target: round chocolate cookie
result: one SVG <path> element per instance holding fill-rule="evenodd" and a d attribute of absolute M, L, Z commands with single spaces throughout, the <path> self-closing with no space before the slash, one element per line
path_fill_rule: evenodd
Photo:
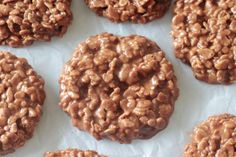
<path fill-rule="evenodd" d="M 34 130 L 40 118 L 45 97 L 44 89 L 44 81 L 32 68 L 27 62 L 27 59 L 19 58 L 7 52 L 0 52 L 0 116 L 0 156 L 14 151 L 15 149 L 24 145 L 26 141 L 32 137 Z"/>
<path fill-rule="evenodd" d="M 106 0 L 85 0 L 86 4 L 94 11 L 98 14 L 98 15 L 107 17 L 109 19 L 114 22 L 120 22 L 131 21 L 135 23 L 146 23 L 159 18 L 163 16 L 169 8 L 171 0 L 114 0 L 110 1 Z"/>
<path fill-rule="evenodd" d="M 192 142 L 186 146 L 184 154 L 185 157 L 234 157 L 236 154 L 236 116 L 228 114 L 225 114 L 221 115 L 213 116 L 196 127 L 192 135 Z"/>
<path fill-rule="evenodd" d="M 143 139 L 150 138 L 158 132 L 166 127 L 174 108 L 174 103 L 178 96 L 178 89 L 176 83 L 176 79 L 172 65 L 165 57 L 164 52 L 153 42 L 144 37 L 136 35 L 132 35 L 127 37 L 121 37 L 106 33 L 91 37 L 80 44 L 74 53 L 72 59 L 68 61 L 60 78 L 60 107 L 71 116 L 73 124 L 80 129 L 90 132 L 96 139 L 108 138 L 123 143 L 130 143 L 132 139 L 139 138 Z"/>
<path fill-rule="evenodd" d="M 44 157 L 105 157 L 107 156 L 99 155 L 97 152 L 88 150 L 84 151 L 77 149 L 68 149 L 66 150 L 59 151 L 53 152 L 48 152 L 44 154 Z"/>
<path fill-rule="evenodd" d="M 70 8 L 71 0 L 1 0 L 0 3 L 0 45 L 8 45 L 12 47 L 20 47 L 30 45 L 35 41 L 49 41 L 54 36 L 62 36 L 66 32 L 69 25 L 72 19 L 72 14 Z"/>
<path fill-rule="evenodd" d="M 210 83 L 218 83 L 227 84 L 236 82 L 236 0 L 219 0 L 215 1 L 211 0 L 176 0 L 174 8 L 174 16 L 172 22 L 173 29 L 172 34 L 174 41 L 175 53 L 176 57 L 181 59 L 184 62 L 191 65 L 194 74 L 197 79 Z"/>

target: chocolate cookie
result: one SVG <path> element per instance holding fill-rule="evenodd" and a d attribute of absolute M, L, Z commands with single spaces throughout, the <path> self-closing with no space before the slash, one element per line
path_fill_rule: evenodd
<path fill-rule="evenodd" d="M 105 157 L 107 156 L 99 155 L 97 152 L 88 150 L 84 151 L 77 149 L 67 149 L 67 150 L 52 152 L 48 152 L 44 154 L 44 157 Z"/>
<path fill-rule="evenodd" d="M 104 0 L 85 0 L 86 4 L 94 11 L 98 14 L 98 15 L 107 17 L 109 19 L 114 22 L 120 22 L 131 21 L 135 23 L 146 23 L 159 18 L 163 16 L 169 8 L 171 0 L 114 0 L 110 1 Z"/>
<path fill-rule="evenodd" d="M 27 0 L 1 0 L 0 3 L 0 45 L 8 45 L 12 47 L 20 47 L 30 45 L 35 41 L 49 41 L 54 36 L 62 36 L 67 30 L 67 28 L 70 23 L 72 19 L 72 14 L 70 8 L 71 0 Z"/>
<path fill-rule="evenodd" d="M 192 135 L 192 139 L 191 143 L 186 146 L 184 154 L 185 157 L 232 157 L 236 155 L 236 116 L 228 114 L 225 114 L 221 115 L 213 116 L 196 127 Z"/>
<path fill-rule="evenodd" d="M 134 139 L 139 138 L 143 139 L 150 138 L 166 127 L 174 108 L 174 103 L 178 96 L 178 89 L 176 83 L 176 79 L 172 65 L 166 58 L 164 52 L 160 50 L 156 43 L 144 37 L 136 35 L 132 35 L 127 37 L 121 37 L 106 33 L 91 37 L 80 44 L 74 53 L 72 58 L 66 64 L 63 72 L 60 78 L 60 105 L 62 109 L 72 117 L 73 124 L 80 129 L 87 131 L 97 139 L 107 138 L 118 141 L 121 143 L 129 143 Z"/>
<path fill-rule="evenodd" d="M 210 83 L 220 83 L 227 84 L 236 82 L 236 0 L 220 0 L 216 1 L 208 0 L 179 0 L 175 2 L 174 12 L 174 16 L 172 22 L 173 28 L 172 35 L 174 39 L 175 55 L 184 62 L 191 65 L 194 74 L 197 79 Z"/>
<path fill-rule="evenodd" d="M 42 110 L 42 106 L 44 102 L 45 98 L 44 87 L 44 81 L 32 68 L 27 62 L 27 59 L 19 58 L 7 52 L 0 52 L 0 98 L 1 96 L 0 105 L 0 155 L 6 154 L 15 150 L 15 149 L 24 145 L 26 141 L 32 137 L 34 130 L 40 118 Z"/>

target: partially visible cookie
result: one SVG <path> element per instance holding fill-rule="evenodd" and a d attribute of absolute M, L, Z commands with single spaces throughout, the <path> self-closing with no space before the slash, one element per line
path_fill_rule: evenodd
<path fill-rule="evenodd" d="M 105 157 L 107 156 L 99 155 L 97 152 L 89 150 L 83 151 L 84 150 L 74 149 L 66 149 L 68 150 L 64 150 L 53 152 L 48 152 L 44 154 L 44 157 Z"/>
<path fill-rule="evenodd" d="M 121 22 L 130 21 L 136 23 L 146 23 L 159 18 L 163 16 L 166 12 L 170 6 L 171 0 L 114 0 L 110 1 L 106 0 L 85 0 L 86 3 L 89 7 L 91 9 L 97 13 L 98 15 L 106 17 L 112 21 L 115 22 Z"/>
<path fill-rule="evenodd" d="M 145 139 L 150 138 L 167 126 L 170 117 L 174 109 L 174 103 L 178 96 L 178 91 L 175 74 L 172 65 L 166 58 L 164 52 L 160 49 L 156 43 L 142 36 L 134 35 L 122 37 L 107 33 L 103 33 L 89 38 L 80 44 L 74 53 L 72 58 L 65 65 L 64 70 L 60 78 L 60 107 L 71 116 L 73 124 L 80 129 L 88 132 L 98 139 L 108 138 L 123 143 L 129 143 L 136 138 Z"/>
<path fill-rule="evenodd" d="M 33 136 L 34 129 L 39 121 L 42 111 L 42 106 L 44 102 L 45 98 L 44 85 L 44 81 L 32 68 L 27 62 L 27 59 L 19 58 L 7 52 L 0 52 L 0 115 L 0 155 L 6 154 L 12 152 L 17 148 L 23 146 L 27 140 Z"/>
<path fill-rule="evenodd" d="M 68 26 L 71 22 L 72 18 L 72 14 L 70 9 L 71 1 L 72 0 L 21 0 L 1 0 L 0 3 L 0 45 L 8 45 L 12 47 L 20 47 L 30 45 L 35 41 L 48 41 L 54 36 L 62 36 L 67 30 Z"/>
<path fill-rule="evenodd" d="M 210 117 L 210 118 L 199 125 L 195 128 L 192 135 L 192 139 L 191 143 L 186 146 L 184 154 L 185 157 L 234 157 L 236 154 L 236 116 L 228 114 L 222 114 L 224 115 L 219 115 Z"/>
<path fill-rule="evenodd" d="M 172 33 L 174 40 L 175 53 L 176 57 L 180 59 L 191 66 L 194 74 L 197 79 L 210 83 L 218 83 L 227 84 L 236 82 L 236 0 L 220 0 L 216 1 L 208 0 L 176 0 L 174 8 L 174 16 L 172 22 L 173 29 Z"/>

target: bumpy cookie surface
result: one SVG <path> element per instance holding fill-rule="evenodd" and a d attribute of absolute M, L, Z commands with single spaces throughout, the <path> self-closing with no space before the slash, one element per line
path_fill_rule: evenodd
<path fill-rule="evenodd" d="M 228 114 L 225 114 L 221 115 L 213 116 L 196 127 L 192 135 L 192 139 L 191 143 L 186 146 L 184 156 L 187 157 L 234 157 L 236 154 L 236 117 L 233 115 Z"/>
<path fill-rule="evenodd" d="M 80 44 L 74 53 L 72 59 L 68 61 L 60 78 L 60 107 L 71 116 L 73 124 L 80 129 L 87 131 L 93 135 L 97 139 L 107 138 L 124 143 L 129 143 L 134 139 L 139 138 L 143 139 L 152 137 L 158 132 L 166 127 L 174 108 L 174 103 L 178 96 L 178 89 L 176 83 L 176 79 L 172 65 L 165 57 L 165 55 L 155 43 L 144 37 L 135 35 L 125 37 L 121 37 L 106 33 L 91 37 Z"/>
<path fill-rule="evenodd" d="M 0 105 L 0 155 L 5 154 L 13 151 L 17 148 L 23 145 L 26 141 L 32 137 L 35 128 L 40 118 L 42 110 L 42 106 L 45 98 L 44 87 L 44 82 L 42 78 L 37 74 L 27 62 L 27 60 L 22 58 L 18 58 L 10 53 L 4 52 L 0 52 L 0 98 L 1 96 Z"/>
<path fill-rule="evenodd" d="M 48 152 L 44 154 L 44 157 L 106 157 L 102 155 L 99 155 L 97 152 L 88 150 L 84 151 L 77 149 L 69 149 L 60 151 L 52 152 Z"/>
<path fill-rule="evenodd" d="M 235 83 L 236 81 L 236 0 L 220 0 L 216 1 L 208 0 L 179 0 L 175 2 L 174 13 L 174 17 L 172 21 L 173 29 L 172 33 L 174 40 L 175 53 L 176 57 L 181 59 L 184 63 L 190 64 L 193 70 L 195 77 L 200 80 L 210 83 L 224 83 L 222 84 Z"/>
<path fill-rule="evenodd" d="M 1 0 L 0 3 L 0 45 L 8 45 L 14 47 L 20 47 L 32 44 L 35 41 L 48 41 L 54 36 L 62 36 L 66 32 L 67 28 L 70 23 L 72 19 L 72 14 L 70 8 L 71 0 Z"/>
<path fill-rule="evenodd" d="M 112 21 L 116 22 L 120 22 L 131 21 L 135 23 L 146 23 L 155 19 L 162 17 L 166 12 L 169 7 L 170 3 L 170 0 L 114 0 L 110 1 L 104 0 L 85 0 L 86 4 L 94 11 L 99 15 L 101 16 L 105 16 L 106 17 Z"/>

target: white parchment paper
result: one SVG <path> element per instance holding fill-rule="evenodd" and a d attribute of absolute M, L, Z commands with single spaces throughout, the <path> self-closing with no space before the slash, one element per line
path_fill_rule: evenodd
<path fill-rule="evenodd" d="M 43 42 L 37 42 L 32 46 L 24 48 L 16 49 L 1 46 L 0 50 L 6 50 L 11 52 L 20 57 L 25 57 L 34 68 L 45 80 L 46 84 L 45 88 L 47 96 L 44 106 L 43 115 L 39 124 L 35 131 L 33 138 L 28 141 L 22 148 L 17 149 L 17 151 L 6 157 L 42 157 L 44 152 L 73 147 L 71 148 L 90 149 L 95 150 L 102 154 L 112 157 L 181 157 L 185 145 L 190 139 L 190 134 L 194 126 L 211 115 L 226 112 L 236 114 L 236 84 L 228 86 L 218 85 L 210 85 L 198 81 L 193 77 L 191 69 L 175 58 L 173 52 L 172 39 L 170 35 L 171 27 L 171 10 L 160 20 L 144 25 L 140 25 L 128 23 L 122 24 L 114 24 L 104 18 L 96 16 L 92 11 L 88 9 L 83 0 L 73 0 L 72 7 L 74 18 L 72 24 L 63 38 L 54 38 L 51 43 Z M 97 34 L 102 32 L 108 32 L 120 35 L 125 35 L 136 34 L 143 35 L 157 42 L 160 47 L 165 51 L 168 58 L 174 66 L 180 90 L 180 96 L 176 103 L 174 113 L 167 128 L 149 140 L 136 140 L 131 144 L 121 144 L 107 140 L 97 141 L 87 133 L 80 131 L 72 126 L 70 119 L 58 106 L 59 98 L 59 88 L 58 81 L 63 65 L 71 56 L 78 43 L 84 40 L 91 35 Z"/>

